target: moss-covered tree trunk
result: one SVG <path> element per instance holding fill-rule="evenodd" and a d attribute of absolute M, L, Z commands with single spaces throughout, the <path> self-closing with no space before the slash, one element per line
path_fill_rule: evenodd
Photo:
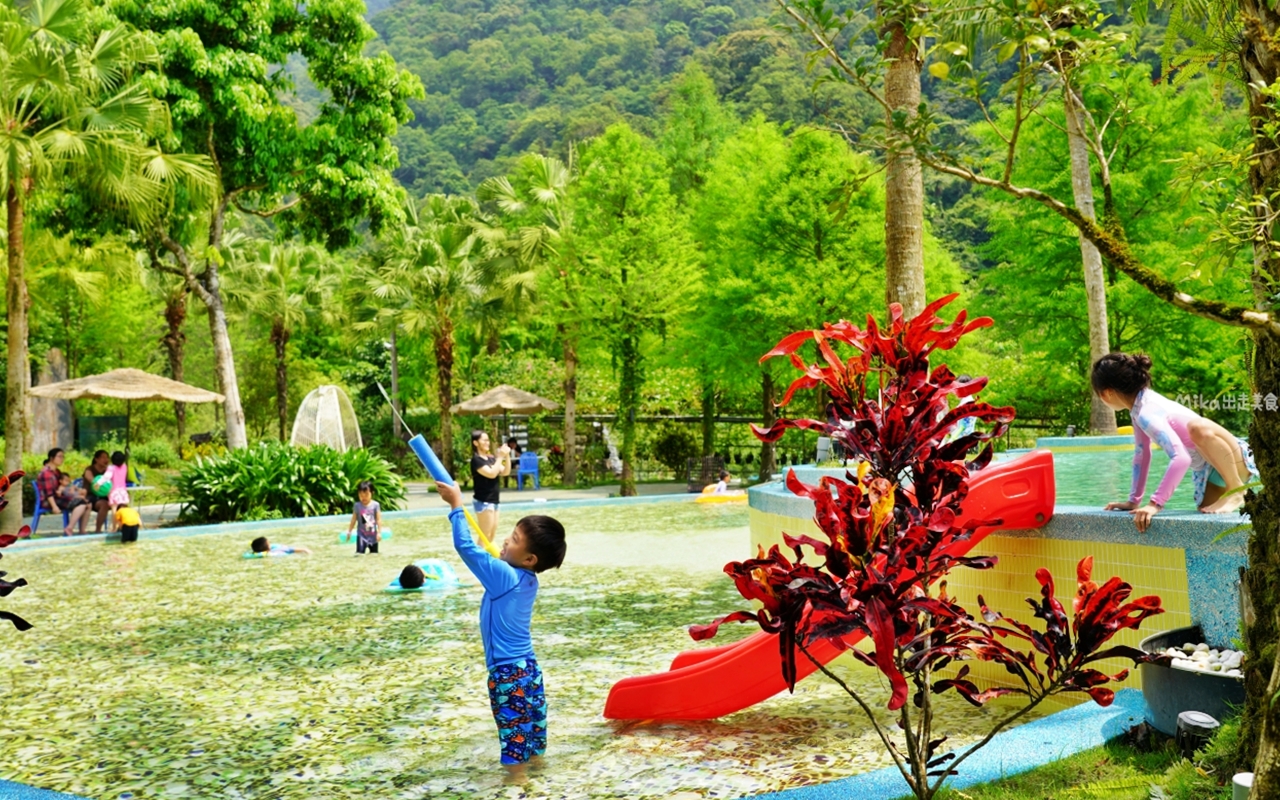
<path fill-rule="evenodd" d="M 276 400 L 278 420 L 279 438 L 281 442 L 287 441 L 288 409 L 287 345 L 290 337 L 290 332 L 280 317 L 274 320 L 270 336 L 274 349 L 276 361 L 275 365 L 276 381 Z"/>
<path fill-rule="evenodd" d="M 26 442 L 28 392 L 30 387 L 30 369 L 28 357 L 28 316 L 29 299 L 25 277 L 24 229 L 25 217 L 23 190 L 17 177 L 10 175 L 7 189 L 7 286 L 7 360 L 4 467 L 7 474 L 21 469 Z M 0 533 L 15 533 L 21 527 L 23 518 L 22 503 L 14 501 L 0 511 Z M 22 493 L 22 480 L 17 480 L 11 497 L 20 498 Z"/>
<path fill-rule="evenodd" d="M 762 427 L 769 428 L 776 422 L 777 416 L 774 395 L 774 383 L 771 373 L 766 369 L 762 375 L 761 389 L 762 413 Z M 768 442 L 762 442 L 760 458 L 760 480 L 767 480 L 775 470 L 776 466 L 774 443 Z"/>
<path fill-rule="evenodd" d="M 563 389 L 565 398 L 564 413 L 564 427 L 563 482 L 566 487 L 573 487 L 576 483 L 577 458 L 576 447 L 576 398 L 578 358 L 576 336 L 567 325 L 560 324 L 557 328 L 562 342 L 564 366 Z"/>
<path fill-rule="evenodd" d="M 638 411 L 642 378 L 641 373 L 639 334 L 628 330 L 620 337 L 619 348 L 620 371 L 619 390 L 619 414 L 618 425 L 622 435 L 620 457 L 622 461 L 621 496 L 628 497 L 637 495 L 634 466 L 635 452 L 635 419 Z"/>
<path fill-rule="evenodd" d="M 450 474 L 456 476 L 454 469 L 452 417 L 452 383 L 454 360 L 454 328 L 452 320 L 446 315 L 438 316 L 438 323 L 433 337 L 434 353 L 436 359 L 438 400 L 440 407 L 440 443 L 438 453 L 443 465 Z M 493 449 L 497 450 L 497 442 Z"/>
<path fill-rule="evenodd" d="M 701 393 L 701 454 L 704 458 L 714 455 L 715 449 L 715 419 L 717 394 L 714 382 L 704 378 Z"/>
<path fill-rule="evenodd" d="M 1255 412 L 1250 430 L 1250 440 L 1264 486 L 1262 493 L 1253 497 L 1247 507 L 1252 524 L 1248 555 L 1249 564 L 1244 588 L 1254 611 L 1251 622 L 1243 632 L 1248 658 L 1244 667 L 1246 699 L 1242 723 L 1241 747 L 1237 767 L 1256 773 L 1252 799 L 1280 798 L 1280 705 L 1269 702 L 1280 690 L 1280 629 L 1277 618 L 1280 607 L 1280 512 L 1276 499 L 1280 492 L 1280 413 L 1266 410 Z M 1262 333 L 1257 337 L 1254 362 L 1255 392 L 1280 394 L 1280 337 Z"/>
<path fill-rule="evenodd" d="M 923 212 L 924 198 L 921 163 L 904 135 L 897 133 L 891 119 L 888 127 L 891 137 L 886 158 L 885 232 L 886 296 L 888 303 L 900 303 L 907 318 L 915 316 L 927 305 L 923 256 Z M 885 75 L 884 100 L 895 111 L 915 116 L 921 100 L 921 58 L 915 42 L 901 20 L 891 19 L 882 30 L 882 37 L 888 40 L 886 55 L 891 60 Z"/>
<path fill-rule="evenodd" d="M 183 284 L 167 295 L 164 313 L 167 329 L 161 341 L 166 351 L 170 376 L 174 380 L 180 382 L 184 381 L 184 363 L 186 335 L 183 329 L 187 313 L 187 303 L 188 291 Z M 186 439 L 186 403 L 174 401 L 174 410 L 178 442 L 180 446 Z"/>
<path fill-rule="evenodd" d="M 1088 334 L 1091 364 L 1110 352 L 1105 276 L 1100 251 L 1082 233 L 1079 237 L 1082 260 L 1088 319 Z M 1089 149 L 1085 136 L 1082 107 L 1072 86 L 1068 85 L 1063 89 L 1066 125 L 1071 167 L 1071 177 L 1074 202 L 1080 213 L 1092 220 L 1096 218 Z M 1091 400 L 1090 430 L 1095 434 L 1114 434 L 1116 430 L 1116 413 L 1106 405 L 1096 393 L 1090 392 Z"/>
<path fill-rule="evenodd" d="M 1252 524 L 1249 545 L 1249 564 L 1245 588 L 1253 609 L 1252 620 L 1244 632 L 1247 657 L 1244 671 L 1246 695 L 1239 754 L 1239 765 L 1255 772 L 1251 800 L 1272 800 L 1280 796 L 1280 704 L 1271 702 L 1280 688 L 1279 614 L 1280 610 L 1280 413 L 1264 408 L 1254 412 L 1249 436 L 1264 488 L 1246 505 Z M 1280 276 L 1280 256 L 1270 247 L 1277 233 L 1271 221 L 1272 207 L 1280 187 L 1280 142 L 1274 133 L 1280 120 L 1271 90 L 1280 80 L 1280 10 L 1261 0 L 1240 0 L 1239 13 L 1243 34 L 1240 46 L 1241 66 L 1246 82 L 1253 137 L 1253 158 L 1250 163 L 1250 186 L 1255 202 L 1255 301 L 1260 308 L 1271 310 L 1275 282 Z M 1280 335 L 1263 329 L 1255 334 L 1254 391 L 1263 394 L 1280 394 Z"/>

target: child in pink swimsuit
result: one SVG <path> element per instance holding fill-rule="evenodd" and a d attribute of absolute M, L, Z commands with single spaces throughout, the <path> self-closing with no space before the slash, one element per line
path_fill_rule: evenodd
<path fill-rule="evenodd" d="M 1109 503 L 1105 509 L 1132 511 L 1138 531 L 1146 532 L 1152 516 L 1162 509 L 1189 469 L 1194 473 L 1197 507 L 1203 513 L 1228 513 L 1237 511 L 1244 505 L 1244 494 L 1238 490 L 1257 473 L 1247 442 L 1233 435 L 1220 425 L 1150 389 L 1150 360 L 1149 356 L 1114 353 L 1102 357 L 1093 365 L 1092 388 L 1108 406 L 1116 410 L 1129 409 L 1134 428 L 1135 450 L 1130 498 L 1125 503 Z M 1157 489 L 1146 504 L 1142 504 L 1150 464 L 1152 440 L 1170 456 L 1170 463 Z"/>

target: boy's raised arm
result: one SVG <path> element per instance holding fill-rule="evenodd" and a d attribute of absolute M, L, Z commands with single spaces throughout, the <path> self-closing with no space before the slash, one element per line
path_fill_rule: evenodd
<path fill-rule="evenodd" d="M 451 507 L 450 518 L 455 549 L 467 566 L 486 590 L 497 593 L 504 592 L 518 584 L 519 577 L 514 567 L 488 553 L 474 540 L 462 506 L 462 496 L 457 486 L 436 483 L 437 490 L 441 497 Z"/>

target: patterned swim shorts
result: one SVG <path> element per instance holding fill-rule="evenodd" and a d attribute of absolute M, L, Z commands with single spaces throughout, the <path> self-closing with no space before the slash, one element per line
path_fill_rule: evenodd
<path fill-rule="evenodd" d="M 1198 452 L 1193 454 L 1192 472 L 1194 492 L 1194 501 L 1197 507 L 1203 505 L 1207 484 L 1211 484 L 1221 487 L 1225 487 L 1225 482 L 1221 475 Z M 1250 482 L 1258 479 L 1259 475 L 1255 460 L 1247 439 L 1237 437 L 1246 468 L 1250 474 Z"/>
<path fill-rule="evenodd" d="M 536 755 L 541 756 L 546 750 L 546 704 L 542 674 L 535 659 L 529 658 L 512 663 L 495 666 L 489 670 L 488 685 L 492 711 L 497 725 L 501 747 L 501 763 L 506 764 L 522 764 Z"/>

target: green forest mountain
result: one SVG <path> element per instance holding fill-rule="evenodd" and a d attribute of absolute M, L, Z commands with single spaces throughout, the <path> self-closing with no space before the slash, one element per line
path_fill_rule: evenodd
<path fill-rule="evenodd" d="M 692 57 L 711 75 L 724 102 L 788 126 L 832 118 L 845 125 L 870 120 L 871 102 L 845 86 L 833 86 L 816 97 L 804 68 L 804 52 L 768 17 L 776 7 L 767 0 L 729 0 L 722 5 L 696 0 L 651 0 L 631 3 L 569 0 L 400 0 L 380 11 L 369 10 L 381 43 L 401 65 L 419 75 L 426 89 L 426 99 L 411 103 L 416 117 L 397 137 L 401 166 L 395 176 L 414 194 L 468 192 L 489 176 L 505 174 L 525 151 L 563 152 L 568 143 L 597 135 L 613 122 L 625 121 L 638 131 L 655 134 L 670 80 Z"/>

